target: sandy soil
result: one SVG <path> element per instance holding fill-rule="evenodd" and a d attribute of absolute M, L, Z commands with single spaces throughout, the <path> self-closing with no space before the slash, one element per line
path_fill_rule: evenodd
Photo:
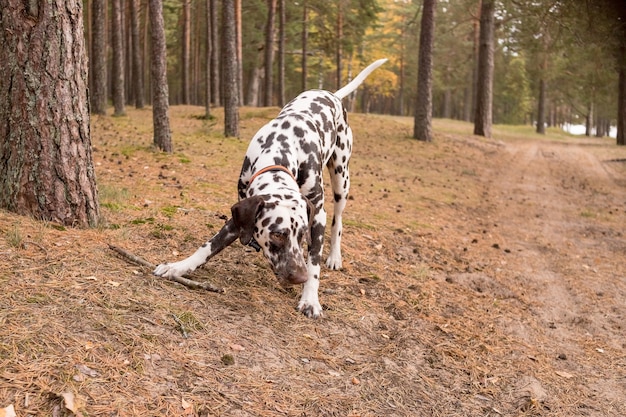
<path fill-rule="evenodd" d="M 311 321 L 294 310 L 300 292 L 282 290 L 262 257 L 236 243 L 195 275 L 226 290 L 223 294 L 195 291 L 156 277 L 109 251 L 110 242 L 154 262 L 184 258 L 221 227 L 235 198 L 236 178 L 247 141 L 221 138 L 220 116 L 211 124 L 192 117 L 203 109 L 178 106 L 171 111 L 177 152 L 168 156 L 150 149 L 150 111 L 130 111 L 127 118 L 93 118 L 92 129 L 104 223 L 96 230 L 67 229 L 1 211 L 0 220 L 0 408 L 13 405 L 19 415 L 196 416 L 626 416 L 626 152 L 607 139 L 575 138 L 552 132 L 546 138 L 535 136 L 529 128 L 495 128 L 494 139 L 475 138 L 468 123 L 436 120 L 434 144 L 410 140 L 411 119 L 382 116 L 350 115 L 356 139 L 352 171 L 352 196 L 346 211 L 343 271 L 323 271 L 321 290 L 324 318 Z M 278 109 L 243 109 L 242 137 L 248 137 Z"/>

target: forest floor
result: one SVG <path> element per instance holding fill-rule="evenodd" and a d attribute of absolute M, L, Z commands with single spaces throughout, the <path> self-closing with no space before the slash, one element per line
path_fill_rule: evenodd
<path fill-rule="evenodd" d="M 351 198 L 345 212 L 342 271 L 322 270 L 320 297 L 325 310 L 323 319 L 310 320 L 295 310 L 300 290 L 282 290 L 262 256 L 236 242 L 194 274 L 197 279 L 224 288 L 223 294 L 190 289 L 155 276 L 113 253 L 108 242 L 156 263 L 184 258 L 220 229 L 236 200 L 236 182 L 247 141 L 278 109 L 242 109 L 242 139 L 223 138 L 219 108 L 215 122 L 200 121 L 203 108 L 175 106 L 170 110 L 175 149 L 171 156 L 151 149 L 151 111 L 129 109 L 127 117 L 92 117 L 92 135 L 103 221 L 97 229 L 77 230 L 0 211 L 0 412 L 12 404 L 18 416 L 396 416 L 626 416 L 626 148 L 615 147 L 613 139 L 579 138 L 553 131 L 545 136 L 534 135 L 530 127 L 495 127 L 493 140 L 471 135 L 472 125 L 449 120 L 435 120 L 433 144 L 411 140 L 411 118 L 353 114 L 349 116 L 355 134 Z"/>

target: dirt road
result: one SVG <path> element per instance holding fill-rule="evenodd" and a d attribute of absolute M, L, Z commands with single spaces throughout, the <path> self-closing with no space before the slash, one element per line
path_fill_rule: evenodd
<path fill-rule="evenodd" d="M 626 411 L 626 221 L 626 194 L 623 161 L 601 160 L 603 144 L 596 140 L 572 139 L 562 142 L 537 140 L 508 142 L 488 170 L 485 194 L 485 208 L 500 246 L 506 251 L 494 276 L 528 303 L 529 317 L 508 317 L 501 320 L 506 332 L 538 352 L 543 357 L 534 361 L 547 361 L 556 374 L 570 385 L 572 378 L 578 382 L 570 386 L 579 396 L 575 409 L 582 415 L 623 415 Z M 549 394 L 542 392 L 547 408 L 550 402 Z"/>

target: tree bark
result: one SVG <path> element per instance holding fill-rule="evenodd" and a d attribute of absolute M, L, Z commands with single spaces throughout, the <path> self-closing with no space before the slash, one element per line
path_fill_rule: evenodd
<path fill-rule="evenodd" d="M 210 0 L 211 26 L 212 35 L 211 38 L 212 45 L 211 52 L 211 61 L 210 76 L 212 81 L 211 88 L 211 103 L 216 106 L 219 106 L 221 101 L 220 80 L 220 71 L 219 64 L 220 48 L 218 24 L 218 7 L 217 0 Z"/>
<path fill-rule="evenodd" d="M 236 45 L 236 24 L 235 19 L 234 0 L 224 0 L 222 4 L 222 63 L 223 67 L 222 76 L 222 83 L 224 90 L 225 137 L 239 137 L 238 91 L 237 78 L 238 69 Z"/>
<path fill-rule="evenodd" d="M 182 61 L 181 65 L 182 71 L 182 104 L 190 104 L 190 94 L 191 54 L 191 0 L 183 0 L 182 5 L 183 20 L 182 43 Z"/>
<path fill-rule="evenodd" d="M 112 87 L 114 111 L 114 116 L 121 116 L 125 114 L 125 104 L 124 65 L 125 67 L 124 58 L 123 31 L 122 20 L 121 0 L 112 0 L 112 50 L 113 54 L 112 77 Z"/>
<path fill-rule="evenodd" d="M 211 115 L 211 75 L 210 68 L 211 64 L 212 46 L 212 21 L 211 17 L 210 0 L 206 0 L 206 37 L 205 48 L 206 46 L 205 61 L 206 68 L 205 77 L 206 83 L 205 90 L 206 88 L 205 114 L 205 118 L 209 119 Z"/>
<path fill-rule="evenodd" d="M 476 100 L 474 124 L 474 134 L 486 137 L 491 137 L 492 119 L 493 83 L 494 59 L 494 0 L 483 0 L 481 8 L 480 27 L 479 55 L 478 60 L 478 72 L 476 92 Z"/>
<path fill-rule="evenodd" d="M 537 120 L 536 133 L 545 134 L 545 122 L 546 92 L 546 82 L 542 77 L 539 82 L 539 96 L 537 106 Z"/>
<path fill-rule="evenodd" d="M 303 0 L 303 12 L 302 35 L 302 58 L 301 62 L 302 78 L 302 91 L 306 91 L 307 89 L 308 66 L 307 62 L 308 44 L 308 13 L 307 0 Z"/>
<path fill-rule="evenodd" d="M 623 40 L 620 48 L 619 65 L 618 92 L 618 103 L 617 126 L 616 144 L 622 146 L 626 146 L 626 41 Z"/>
<path fill-rule="evenodd" d="M 414 131 L 413 138 L 420 140 L 430 142 L 432 141 L 432 66 L 434 34 L 436 0 L 424 0 L 421 23 L 418 63 L 418 76 L 417 97 L 414 121 Z"/>
<path fill-rule="evenodd" d="M 265 31 L 265 67 L 264 106 L 272 106 L 273 88 L 273 71 L 274 41 L 274 26 L 276 7 L 276 0 L 268 0 L 268 14 Z"/>
<path fill-rule="evenodd" d="M 99 210 L 95 174 L 91 153 L 87 75 L 88 67 L 84 39 L 82 2 L 77 0 L 38 2 L 26 2 L 19 0 L 0 0 L 0 79 L 11 82 L 0 82 L 0 175 L 0 207 L 18 213 L 71 226 L 95 226 L 99 219 Z"/>
<path fill-rule="evenodd" d="M 107 76 L 106 72 L 107 68 L 106 55 L 106 4 L 105 0 L 92 0 L 92 55 L 90 60 L 91 78 L 93 88 L 91 92 L 91 112 L 95 114 L 105 115 L 107 104 Z"/>
<path fill-rule="evenodd" d="M 278 39 L 279 43 L 278 48 L 278 104 L 281 108 L 285 103 L 285 29 L 286 23 L 285 0 L 279 0 L 278 8 L 279 14 L 279 35 Z"/>
<path fill-rule="evenodd" d="M 132 59 L 133 85 L 135 106 L 138 110 L 144 107 L 144 96 L 143 75 L 142 52 L 140 46 L 139 23 L 139 4 L 140 0 L 130 0 L 131 24 Z"/>
<path fill-rule="evenodd" d="M 342 60 L 343 50 L 342 46 L 343 38 L 343 15 L 342 0 L 340 0 L 338 3 L 337 28 L 336 29 L 337 44 L 336 53 L 336 89 L 339 90 L 342 86 Z"/>
<path fill-rule="evenodd" d="M 152 52 L 151 74 L 152 78 L 153 114 L 153 127 L 154 133 L 153 142 L 156 147 L 166 152 L 173 152 L 168 112 L 169 108 L 169 95 L 167 79 L 166 43 L 164 25 L 162 0 L 149 0 L 149 10 L 151 30 Z"/>
<path fill-rule="evenodd" d="M 235 5 L 235 16 L 236 24 L 237 32 L 236 30 L 237 48 L 237 62 L 240 64 L 236 67 L 238 68 L 237 77 L 238 91 L 239 95 L 238 99 L 238 103 L 243 103 L 244 98 L 243 95 L 243 53 L 242 42 L 243 38 L 242 25 L 242 0 L 236 0 Z"/>

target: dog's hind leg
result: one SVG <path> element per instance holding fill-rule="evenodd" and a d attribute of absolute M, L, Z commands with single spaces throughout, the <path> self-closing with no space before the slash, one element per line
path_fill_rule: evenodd
<path fill-rule="evenodd" d="M 342 265 L 341 245 L 342 229 L 342 214 L 346 206 L 350 187 L 349 161 L 352 145 L 352 133 L 349 127 L 346 127 L 342 136 L 338 142 L 341 142 L 343 146 L 337 149 L 327 164 L 334 197 L 333 215 L 330 238 L 330 249 L 326 264 L 328 268 L 336 270 L 341 269 Z"/>
<path fill-rule="evenodd" d="M 240 229 L 235 223 L 232 217 L 222 228 L 217 234 L 199 248 L 190 256 L 182 261 L 170 263 L 164 263 L 157 266 L 153 272 L 154 275 L 170 278 L 178 277 L 191 272 L 208 261 L 211 258 L 220 252 L 226 247 L 233 243 L 240 236 Z"/>

